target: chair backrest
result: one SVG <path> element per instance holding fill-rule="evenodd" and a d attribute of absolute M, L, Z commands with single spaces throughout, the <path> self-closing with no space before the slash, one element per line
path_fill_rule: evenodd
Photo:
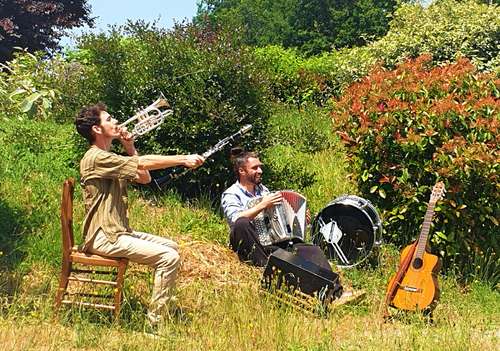
<path fill-rule="evenodd" d="M 62 236 L 63 256 L 68 257 L 71 253 L 72 248 L 74 244 L 73 227 L 73 197 L 75 180 L 72 178 L 68 178 L 70 179 L 65 180 L 63 186 L 61 205 L 61 226 Z"/>

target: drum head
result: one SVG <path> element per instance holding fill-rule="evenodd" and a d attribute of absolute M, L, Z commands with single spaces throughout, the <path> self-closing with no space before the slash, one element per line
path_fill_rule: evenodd
<path fill-rule="evenodd" d="M 369 212 L 366 209 L 368 202 L 362 205 L 358 204 L 362 199 L 356 197 L 356 202 L 345 199 L 332 202 L 316 216 L 312 225 L 312 234 L 313 242 L 321 247 L 329 259 L 334 259 L 339 267 L 352 267 L 357 265 L 366 259 L 370 254 L 376 242 L 377 236 L 376 227 L 381 223 L 374 223 L 374 219 L 370 216 L 374 210 L 372 207 Z"/>

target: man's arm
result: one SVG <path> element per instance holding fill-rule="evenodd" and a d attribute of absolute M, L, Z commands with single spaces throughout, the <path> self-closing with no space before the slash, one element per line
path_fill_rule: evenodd
<path fill-rule="evenodd" d="M 246 217 L 250 219 L 254 219 L 260 212 L 267 208 L 277 205 L 281 202 L 282 198 L 281 193 L 272 193 L 272 194 L 264 196 L 262 200 L 257 204 L 251 208 L 242 211 L 238 214 L 237 218 Z"/>
<path fill-rule="evenodd" d="M 128 132 L 126 128 L 122 128 L 121 134 L 120 141 L 126 152 L 130 156 L 138 156 L 138 153 L 135 147 L 134 141 L 132 133 Z M 140 184 L 149 184 L 151 181 L 151 176 L 148 170 L 138 168 L 135 180 L 134 181 Z"/>
<path fill-rule="evenodd" d="M 159 155 L 149 155 L 139 156 L 139 164 L 138 166 L 139 170 L 152 170 L 168 168 L 176 166 L 184 166 L 190 168 L 196 168 L 204 162 L 204 158 L 199 155 L 194 154 L 190 155 L 171 155 L 167 156 Z"/>
<path fill-rule="evenodd" d="M 199 166 L 204 162 L 204 158 L 198 155 L 175 155 L 171 156 L 153 155 L 146 155 L 142 156 L 139 156 L 137 175 L 135 182 L 142 184 L 147 184 L 151 182 L 151 177 L 149 171 L 150 170 L 162 169 L 177 166 L 184 166 L 190 168 L 195 168 Z M 139 155 L 134 144 L 133 135 L 124 128 L 121 133 L 120 142 L 129 156 Z"/>
<path fill-rule="evenodd" d="M 264 196 L 261 202 L 260 202 L 253 207 L 245 210 L 245 206 L 237 195 L 230 193 L 224 193 L 221 202 L 221 206 L 223 210 L 224 214 L 228 221 L 232 225 L 239 217 L 246 217 L 251 220 L 255 218 L 261 211 L 268 207 L 278 204 L 281 200 L 281 196 L 278 192 L 273 194 Z"/>

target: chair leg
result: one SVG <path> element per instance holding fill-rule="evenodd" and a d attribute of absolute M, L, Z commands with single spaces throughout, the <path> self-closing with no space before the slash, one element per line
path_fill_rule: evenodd
<path fill-rule="evenodd" d="M 62 302 L 63 297 L 66 291 L 68 285 L 69 277 L 72 268 L 72 264 L 70 261 L 63 258 L 63 260 L 61 272 L 59 282 L 59 286 L 56 295 L 54 309 L 54 315 L 57 315 L 59 311 L 60 306 Z"/>
<path fill-rule="evenodd" d="M 119 266 L 118 268 L 117 281 L 116 279 L 117 284 L 114 296 L 114 301 L 115 309 L 114 311 L 115 319 L 119 318 L 120 311 L 121 309 L 122 295 L 124 279 L 125 272 L 127 268 L 128 262 L 126 261 L 122 261 Z"/>

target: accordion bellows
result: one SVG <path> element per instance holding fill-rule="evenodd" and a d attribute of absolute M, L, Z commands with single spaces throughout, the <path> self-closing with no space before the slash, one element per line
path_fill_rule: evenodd
<path fill-rule="evenodd" d="M 257 215 L 254 219 L 255 228 L 258 235 L 260 243 L 265 246 L 285 241 L 291 241 L 295 240 L 304 241 L 306 225 L 306 214 L 307 202 L 305 197 L 298 193 L 289 190 L 279 191 L 282 196 L 282 200 L 280 204 L 264 210 Z M 251 208 L 262 201 L 262 197 L 257 197 L 248 202 L 247 208 Z"/>

